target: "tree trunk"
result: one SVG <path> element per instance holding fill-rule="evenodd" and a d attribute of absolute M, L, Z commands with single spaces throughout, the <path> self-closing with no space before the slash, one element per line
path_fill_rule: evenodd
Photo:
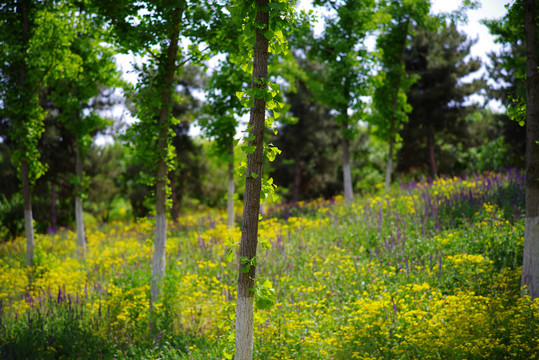
<path fill-rule="evenodd" d="M 24 157 L 20 164 L 23 198 L 25 226 L 26 244 L 27 249 L 26 250 L 26 265 L 31 266 L 33 262 L 34 252 L 34 236 L 33 221 L 31 200 L 30 177 L 29 179 L 30 173 L 28 161 Z M 18 5 L 17 10 L 22 19 L 22 31 L 23 47 L 27 50 L 29 39 L 29 24 L 28 13 L 29 1 L 21 1 Z M 20 65 L 18 82 L 17 84 L 19 88 L 23 89 L 27 86 L 26 82 L 27 68 L 25 61 L 23 60 Z M 21 118 L 19 121 L 21 127 L 24 127 L 25 118 Z M 24 153 L 26 149 L 22 148 L 21 151 Z"/>
<path fill-rule="evenodd" d="M 77 185 L 75 197 L 75 213 L 77 236 L 77 244 L 81 257 L 84 257 L 86 249 L 86 244 L 84 222 L 83 216 L 82 195 L 83 169 L 82 171 L 83 165 L 82 160 L 80 152 L 80 147 L 76 145 L 75 153 L 76 161 L 76 169 Z"/>
<path fill-rule="evenodd" d="M 523 254 L 523 262 L 521 282 L 521 286 L 527 286 L 527 292 L 534 299 L 539 297 L 539 172 L 539 146 L 536 142 L 539 138 L 539 73 L 538 75 L 536 9 L 534 0 L 524 0 L 526 41 L 526 70 L 527 74 L 526 85 L 526 188 L 526 203 L 525 234 Z"/>
<path fill-rule="evenodd" d="M 260 206 L 261 181 L 262 177 L 264 133 L 265 125 L 265 100 L 254 98 L 254 105 L 251 109 L 249 123 L 250 135 L 255 137 L 249 144 L 255 147 L 255 151 L 247 156 L 247 169 L 244 199 L 244 208 L 242 224 L 242 233 L 239 254 L 240 258 L 246 258 L 252 260 L 256 259 L 258 228 L 258 218 Z M 239 270 L 236 315 L 235 342 L 235 360 L 251 360 L 253 355 L 253 331 L 254 293 L 249 289 L 254 287 L 254 279 L 256 275 L 255 266 L 251 266 L 246 274 L 240 270 L 245 266 L 240 260 Z M 269 26 L 268 0 L 256 0 L 257 13 L 256 21 L 262 28 L 256 29 L 256 41 L 254 47 L 253 78 L 252 87 L 261 87 L 255 80 L 267 79 L 268 55 L 268 41 L 263 33 Z M 253 178 L 252 174 L 256 174 Z"/>
<path fill-rule="evenodd" d="M 168 178 L 170 182 L 171 192 L 171 197 L 172 203 L 171 214 L 172 220 L 176 223 L 177 223 L 179 215 L 179 208 L 175 181 L 173 173 L 168 173 Z"/>
<path fill-rule="evenodd" d="M 350 140 L 347 139 L 346 134 L 345 135 L 347 126 L 344 122 L 342 126 L 343 128 L 343 141 L 342 145 L 343 153 L 343 168 L 344 190 L 344 197 L 346 201 L 351 202 L 353 201 L 353 192 L 351 172 L 350 157 Z"/>
<path fill-rule="evenodd" d="M 34 236 L 33 221 L 31 200 L 31 196 L 29 176 L 29 172 L 28 163 L 23 160 L 20 166 L 21 170 L 22 186 L 24 209 L 25 229 L 27 250 L 26 263 L 29 266 L 31 266 L 33 262 L 34 252 Z"/>
<path fill-rule="evenodd" d="M 234 142 L 233 139 L 230 143 L 229 155 L 228 164 L 228 178 L 227 201 L 227 224 L 229 227 L 233 227 L 235 222 L 234 213 L 234 195 L 235 191 L 234 178 Z"/>
<path fill-rule="evenodd" d="M 301 182 L 301 169 L 302 171 L 299 155 L 297 152 L 295 155 L 294 175 L 294 179 L 292 197 L 292 201 L 296 204 L 299 200 L 299 193 Z"/>
<path fill-rule="evenodd" d="M 51 200 L 50 219 L 51 223 L 50 230 L 51 233 L 56 233 L 57 231 L 57 206 L 56 208 L 57 195 L 56 184 L 53 182 L 51 182 Z"/>
<path fill-rule="evenodd" d="M 183 13 L 181 9 L 177 9 L 175 15 L 174 22 L 167 51 L 165 72 L 163 78 L 164 80 L 159 117 L 159 124 L 158 145 L 159 159 L 157 165 L 156 198 L 156 221 L 153 260 L 151 288 L 151 296 L 154 303 L 158 301 L 159 295 L 159 283 L 165 274 L 166 261 L 165 257 L 166 253 L 166 239 L 167 235 L 166 212 L 166 196 L 167 174 L 168 170 L 166 161 L 168 149 L 168 140 L 170 110 L 172 89 L 172 84 L 177 66 L 176 59 L 178 52 L 178 46 L 180 23 Z"/>
<path fill-rule="evenodd" d="M 432 128 L 430 128 L 427 136 L 429 160 L 430 169 L 430 173 L 433 178 L 436 178 L 437 174 L 437 168 L 435 156 L 435 143 L 434 134 Z"/>

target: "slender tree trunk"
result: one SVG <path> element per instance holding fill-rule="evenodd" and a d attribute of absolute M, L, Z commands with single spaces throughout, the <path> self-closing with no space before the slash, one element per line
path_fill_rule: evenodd
<path fill-rule="evenodd" d="M 537 39 L 536 8 L 534 0 L 524 0 L 525 11 L 526 53 L 526 70 L 527 74 L 526 85 L 526 188 L 526 205 L 525 232 L 521 286 L 527 286 L 527 292 L 534 299 L 539 297 L 539 172 L 539 146 L 536 142 L 539 138 L 539 81 L 537 51 Z"/>
<path fill-rule="evenodd" d="M 20 167 L 21 168 L 22 186 L 24 209 L 25 229 L 27 248 L 26 265 L 31 266 L 33 262 L 34 252 L 34 236 L 33 221 L 31 200 L 31 196 L 29 176 L 29 169 L 27 161 L 22 161 Z"/>
<path fill-rule="evenodd" d="M 77 234 L 77 245 L 81 256 L 84 257 L 86 249 L 86 243 L 84 221 L 83 215 L 82 196 L 83 167 L 83 164 L 80 152 L 80 148 L 77 144 L 75 152 L 76 162 L 76 174 L 78 182 L 76 191 L 75 200 L 75 214 Z"/>
<path fill-rule="evenodd" d="M 294 179 L 292 197 L 292 201 L 296 203 L 297 202 L 299 201 L 299 193 L 301 182 L 301 171 L 302 169 L 300 161 L 299 155 L 297 152 L 295 155 L 294 175 Z"/>
<path fill-rule="evenodd" d="M 428 132 L 427 138 L 429 158 L 430 170 L 431 175 L 434 179 L 437 175 L 437 168 L 435 156 L 435 143 L 433 130 L 431 127 Z"/>
<path fill-rule="evenodd" d="M 170 182 L 171 192 L 171 197 L 172 203 L 171 214 L 172 220 L 176 223 L 177 223 L 179 215 L 179 209 L 178 202 L 177 193 L 174 175 L 173 173 L 168 173 L 168 178 Z"/>
<path fill-rule="evenodd" d="M 168 170 L 166 160 L 168 149 L 168 140 L 170 110 L 172 89 L 172 84 L 177 66 L 176 59 L 178 52 L 178 44 L 180 27 L 180 23 L 183 13 L 181 9 L 177 9 L 169 44 L 167 51 L 166 64 L 161 102 L 161 107 L 159 117 L 159 122 L 160 130 L 158 136 L 158 145 L 159 159 L 157 165 L 156 198 L 156 219 L 152 274 L 151 289 L 151 296 L 154 303 L 159 299 L 159 283 L 165 274 L 166 261 L 165 257 L 166 253 L 166 239 L 167 235 L 166 212 L 166 196 L 167 174 Z"/>
<path fill-rule="evenodd" d="M 57 197 L 56 183 L 55 182 L 51 182 L 51 203 L 50 216 L 51 226 L 50 230 L 52 234 L 57 232 L 57 209 L 56 205 Z"/>
<path fill-rule="evenodd" d="M 344 190 L 344 197 L 347 202 L 352 202 L 354 197 L 353 195 L 352 178 L 351 174 L 350 155 L 350 140 L 347 139 L 346 135 L 346 131 L 347 125 L 343 123 L 342 127 L 343 129 L 343 140 L 342 144 L 343 154 L 343 168 Z"/>
<path fill-rule="evenodd" d="M 233 139 L 230 143 L 228 165 L 228 178 L 227 201 L 227 226 L 233 227 L 235 222 L 234 213 L 234 196 L 235 192 L 234 177 L 234 142 Z"/>
<path fill-rule="evenodd" d="M 240 258 L 256 259 L 258 228 L 258 218 L 260 206 L 261 181 L 262 177 L 264 133 L 265 125 L 265 100 L 254 98 L 254 105 L 251 109 L 249 123 L 250 135 L 255 137 L 249 144 L 255 147 L 255 151 L 247 156 L 247 173 L 245 187 L 241 242 L 239 253 Z M 256 274 L 255 266 L 251 266 L 246 274 L 240 270 L 245 265 L 240 262 L 239 270 L 236 315 L 235 342 L 235 360 L 251 360 L 253 355 L 253 332 L 254 294 L 249 288 L 253 288 Z M 254 48 L 253 76 L 252 87 L 261 87 L 255 80 L 267 79 L 268 65 L 268 41 L 263 33 L 269 26 L 268 0 L 256 0 L 257 13 L 256 21 L 263 29 L 256 29 L 256 40 Z"/>
<path fill-rule="evenodd" d="M 34 252 L 34 235 L 32 209 L 31 200 L 30 177 L 30 173 L 29 164 L 26 159 L 22 159 L 20 166 L 22 185 L 25 226 L 26 243 L 27 247 L 26 265 L 31 266 L 33 262 Z M 29 39 L 29 24 L 28 13 L 29 1 L 21 1 L 18 5 L 17 10 L 22 19 L 22 31 L 23 47 L 27 50 Z M 19 88 L 23 89 L 27 86 L 26 81 L 27 67 L 24 59 L 20 65 L 18 83 Z M 24 126 L 25 118 L 23 118 L 18 120 L 20 121 L 20 126 Z M 26 149 L 22 148 L 23 153 Z"/>

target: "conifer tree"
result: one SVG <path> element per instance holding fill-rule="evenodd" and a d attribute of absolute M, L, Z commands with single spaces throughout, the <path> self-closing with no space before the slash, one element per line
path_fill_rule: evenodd
<path fill-rule="evenodd" d="M 443 143 L 457 143 L 466 137 L 466 129 L 465 116 L 474 110 L 474 106 L 465 105 L 465 101 L 468 96 L 476 93 L 486 85 L 484 79 L 477 79 L 469 83 L 461 83 L 460 79 L 478 70 L 481 64 L 479 59 L 472 58 L 466 59 L 469 54 L 473 42 L 468 40 L 465 35 L 458 32 L 455 22 L 442 21 L 437 31 L 433 32 L 421 27 L 416 27 L 410 46 L 405 52 L 405 66 L 409 73 L 417 75 L 419 79 L 411 87 L 407 94 L 408 102 L 412 107 L 408 122 L 404 126 L 401 135 L 403 143 L 398 155 L 399 162 L 397 170 L 404 171 L 416 167 L 422 168 L 427 167 L 431 176 L 435 177 L 439 174 L 438 161 L 443 157 L 437 155 Z"/>

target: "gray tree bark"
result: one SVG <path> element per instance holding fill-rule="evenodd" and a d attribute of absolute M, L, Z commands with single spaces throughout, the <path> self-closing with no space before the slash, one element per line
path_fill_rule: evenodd
<path fill-rule="evenodd" d="M 526 43 L 526 118 L 526 204 L 525 233 L 521 286 L 527 286 L 527 292 L 534 299 L 539 297 L 539 171 L 539 146 L 536 142 L 539 138 L 539 80 L 537 52 L 537 39 L 536 8 L 534 0 L 524 0 Z"/>
<path fill-rule="evenodd" d="M 159 286 L 160 280 L 165 276 L 166 260 L 166 242 L 167 234 L 166 211 L 166 196 L 167 174 L 168 172 L 166 160 L 168 145 L 168 141 L 169 123 L 172 88 L 172 84 L 177 67 L 176 63 L 176 59 L 178 52 L 178 44 L 180 28 L 180 24 L 183 13 L 182 9 L 177 9 L 170 38 L 170 42 L 167 51 L 165 72 L 163 78 L 164 80 L 159 119 L 160 130 L 158 136 L 158 143 L 159 159 L 157 165 L 156 198 L 156 218 L 154 248 L 151 287 L 151 297 L 153 302 L 157 302 L 160 293 Z"/>
<path fill-rule="evenodd" d="M 265 100 L 254 98 L 254 105 L 251 109 L 249 125 L 251 129 L 250 136 L 254 135 L 254 139 L 249 144 L 255 147 L 255 151 L 247 156 L 247 173 L 245 187 L 241 242 L 239 253 L 240 258 L 256 259 L 258 228 L 258 218 L 260 206 L 261 181 L 262 177 L 264 133 L 265 125 Z M 240 269 L 244 266 L 240 261 L 239 268 L 236 316 L 235 341 L 235 360 L 251 360 L 253 356 L 253 331 L 254 293 L 249 289 L 254 287 L 254 279 L 256 275 L 256 267 L 252 265 L 247 273 L 243 273 Z M 269 26 L 268 0 L 256 0 L 257 13 L 255 21 L 264 28 L 256 30 L 256 41 L 254 46 L 253 75 L 252 87 L 261 87 L 255 80 L 267 79 L 268 67 L 268 41 L 263 33 Z M 255 178 L 251 175 L 255 173 Z"/>
<path fill-rule="evenodd" d="M 34 248 L 35 244 L 34 239 L 33 218 L 32 213 L 31 196 L 29 176 L 29 170 L 27 161 L 22 161 L 20 166 L 21 170 L 22 185 L 24 213 L 25 224 L 26 246 L 26 263 L 28 266 L 32 266 L 34 255 Z"/>
<path fill-rule="evenodd" d="M 230 146 L 229 152 L 228 175 L 227 201 L 227 226 L 233 227 L 235 222 L 234 215 L 234 195 L 235 191 L 234 176 L 234 141 L 231 141 Z"/>
<path fill-rule="evenodd" d="M 346 128 L 347 124 L 343 124 L 343 140 L 342 144 L 343 156 L 343 169 L 344 191 L 344 197 L 347 202 L 352 202 L 354 198 L 353 194 L 352 179 L 351 173 L 350 154 L 350 140 L 347 139 L 345 133 Z"/>
<path fill-rule="evenodd" d="M 76 176 L 78 180 L 75 199 L 75 217 L 76 223 L 77 241 L 77 245 L 80 256 L 84 257 L 86 249 L 86 243 L 84 221 L 83 217 L 82 194 L 83 168 L 83 164 L 80 152 L 80 147 L 76 145 L 75 155 L 76 159 Z"/>

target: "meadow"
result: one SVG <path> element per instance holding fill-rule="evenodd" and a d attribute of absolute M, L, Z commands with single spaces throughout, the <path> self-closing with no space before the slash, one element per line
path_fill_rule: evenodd
<path fill-rule="evenodd" d="M 521 295 L 520 278 L 524 232 L 524 176 L 514 169 L 501 173 L 488 173 L 466 178 L 447 178 L 395 186 L 390 193 L 377 192 L 360 198 L 350 205 L 339 199 L 271 206 L 260 222 L 260 245 L 257 271 L 258 281 L 274 288 L 275 302 L 270 308 L 255 310 L 255 358 L 262 359 L 533 359 L 539 357 L 539 303 Z M 232 359 L 237 260 L 228 255 L 240 238 L 239 223 L 233 230 L 226 226 L 223 212 L 211 211 L 182 216 L 178 223 L 170 223 L 167 244 L 167 276 L 163 282 L 162 299 L 157 303 L 149 302 L 153 224 L 150 218 L 133 223 L 117 222 L 88 229 L 88 249 L 84 261 L 76 253 L 76 234 L 66 229 L 54 235 L 37 235 L 35 267 L 24 266 L 25 243 L 23 238 L 0 245 L 0 359 Z"/>

